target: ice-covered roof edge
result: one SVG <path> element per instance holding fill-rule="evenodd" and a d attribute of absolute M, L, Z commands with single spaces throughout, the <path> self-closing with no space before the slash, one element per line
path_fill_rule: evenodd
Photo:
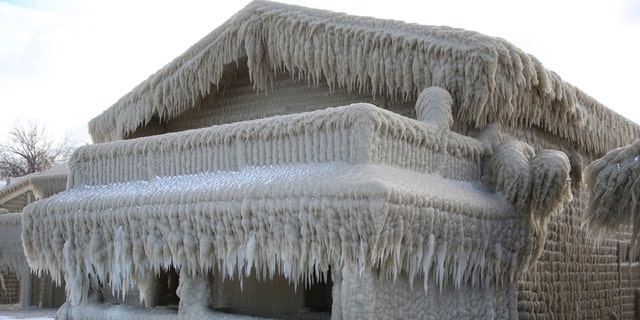
<path fill-rule="evenodd" d="M 451 281 L 456 287 L 467 284 L 475 286 L 502 285 L 511 281 L 529 265 L 529 257 L 539 246 L 534 238 L 527 218 L 499 195 L 490 192 L 476 183 L 449 180 L 433 175 L 380 165 L 342 164 L 336 165 L 301 164 L 244 169 L 229 176 L 222 172 L 187 177 L 159 178 L 149 183 L 146 196 L 134 192 L 146 193 L 144 182 L 75 189 L 38 202 L 25 209 L 23 238 L 28 259 L 33 269 L 46 270 L 58 279 L 64 276 L 71 291 L 77 293 L 76 280 L 91 277 L 110 280 L 115 287 L 137 281 L 136 277 L 172 265 L 193 274 L 199 271 L 217 269 L 227 278 L 255 272 L 259 275 L 282 273 L 293 282 L 301 281 L 315 270 L 327 271 L 330 264 L 339 270 L 343 265 L 360 268 L 378 268 L 384 277 L 393 278 L 403 271 L 409 274 L 412 281 L 419 276 L 434 277 L 439 285 Z M 193 179 L 200 179 L 201 192 L 182 187 Z M 118 227 L 92 227 L 109 225 L 117 217 Z M 411 223 L 396 225 L 398 216 Z M 226 221 L 234 221 L 239 228 L 225 226 Z M 208 183 L 222 183 L 207 190 Z M 53 239 L 51 244 L 39 239 Z M 89 265 L 92 269 L 79 271 Z M 75 296 L 76 303 L 83 298 Z"/>
<path fill-rule="evenodd" d="M 289 72 L 293 76 L 310 78 L 314 84 L 325 78 L 330 87 L 369 91 L 375 95 L 385 94 L 400 99 L 413 99 L 424 87 L 440 86 L 452 93 L 458 118 L 482 128 L 494 122 L 515 126 L 535 126 L 570 140 L 582 149 L 602 154 L 610 149 L 633 142 L 631 136 L 640 136 L 640 127 L 607 108 L 545 68 L 536 58 L 523 52 L 505 40 L 490 37 L 474 32 L 446 27 L 422 26 L 395 21 L 360 17 L 264 1 L 254 1 L 204 38 L 146 80 L 88 124 L 94 142 L 118 140 L 151 120 L 154 115 L 168 120 L 192 106 L 199 97 L 207 95 L 222 80 L 224 66 L 234 62 L 243 54 L 247 55 L 250 76 L 257 89 L 267 89 L 270 75 L 275 71 Z"/>

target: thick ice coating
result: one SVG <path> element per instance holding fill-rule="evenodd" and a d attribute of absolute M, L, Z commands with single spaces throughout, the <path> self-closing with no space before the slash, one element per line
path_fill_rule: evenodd
<path fill-rule="evenodd" d="M 88 124 L 93 140 L 102 144 L 79 148 L 71 160 L 68 191 L 25 208 L 22 237 L 29 265 L 65 281 L 69 297 L 57 316 L 62 319 L 239 319 L 248 314 L 262 317 L 294 315 L 310 319 L 302 285 L 316 281 L 318 274 L 330 274 L 321 291 L 323 312 L 330 308 L 332 319 L 476 319 L 633 317 L 637 314 L 634 292 L 640 265 L 627 259 L 628 231 L 609 234 L 600 246 L 593 246 L 579 219 L 585 204 L 582 165 L 640 136 L 640 128 L 567 83 L 535 59 L 504 40 L 454 28 L 424 26 L 334 13 L 256 0 L 141 84 Z M 594 163 L 585 174 L 593 195 L 588 220 L 595 234 L 631 223 L 637 240 L 635 165 L 638 147 L 634 145 Z M 144 308 L 97 303 L 91 290 L 106 283 L 121 293 L 137 285 Z M 179 310 L 163 309 L 161 280 L 172 279 L 171 300 Z M 372 102 L 397 114 L 364 103 L 306 113 L 302 112 L 363 101 Z M 233 315 L 211 311 L 217 308 L 231 311 Z M 285 291 L 290 300 L 274 296 Z M 573 190 L 578 200 L 569 204 Z"/>
<path fill-rule="evenodd" d="M 640 219 L 637 214 L 640 207 L 638 199 L 640 192 L 640 139 L 633 144 L 610 151 L 606 155 L 587 166 L 585 170 L 585 180 L 590 193 L 589 205 L 584 217 L 589 228 L 594 234 L 599 235 L 618 231 L 622 225 L 632 227 L 632 236 L 631 243 L 635 248 L 635 254 L 639 254 L 637 246 L 640 234 Z"/>
<path fill-rule="evenodd" d="M 15 212 L 11 213 L 4 209 L 0 209 L 0 270 L 17 274 L 18 278 L 29 274 L 29 267 L 26 259 L 24 255 L 21 239 L 22 227 L 21 222 L 22 216 L 19 212 L 28 201 L 22 200 L 13 203 L 10 207 Z M 31 174 L 21 177 L 13 179 L 10 184 L 0 190 L 0 203 L 9 202 L 18 197 L 25 197 L 23 194 L 32 193 L 36 200 L 45 198 L 57 193 L 65 190 L 66 186 L 68 171 L 66 163 L 52 167 L 45 171 Z"/>
<path fill-rule="evenodd" d="M 292 282 L 306 282 L 313 274 L 326 273 L 330 265 L 335 269 L 378 270 L 384 280 L 407 274 L 410 284 L 419 277 L 428 291 L 429 283 L 439 286 L 501 287 L 512 282 L 528 267 L 541 239 L 530 213 L 519 210 L 521 195 L 503 197 L 481 182 L 481 142 L 452 132 L 445 127 L 412 120 L 364 103 L 314 112 L 224 125 L 174 134 L 88 146 L 79 149 L 70 161 L 69 191 L 38 202 L 25 209 L 23 240 L 29 263 L 36 269 L 48 268 L 56 278 L 64 276 L 72 303 L 85 301 L 88 287 L 100 279 L 122 290 L 171 265 L 191 275 L 215 269 L 225 278 L 253 273 L 266 279 L 282 273 Z M 556 180 L 556 162 L 564 173 L 569 161 L 550 156 L 550 168 L 533 164 L 526 195 L 544 204 L 556 202 L 567 178 Z M 541 193 L 532 181 L 551 186 Z M 515 152 L 499 152 L 495 157 L 512 157 Z"/>

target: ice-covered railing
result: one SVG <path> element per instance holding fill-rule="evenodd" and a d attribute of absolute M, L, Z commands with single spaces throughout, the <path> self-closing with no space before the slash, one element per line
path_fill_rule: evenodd
<path fill-rule="evenodd" d="M 438 171 L 443 177 L 464 180 L 476 180 L 480 178 L 480 161 L 482 149 L 480 143 L 474 139 L 413 120 L 367 104 L 358 104 L 302 114 L 297 114 L 210 127 L 205 129 L 141 138 L 134 141 L 120 141 L 79 148 L 69 162 L 71 172 L 69 186 L 84 185 L 99 185 L 118 182 L 148 180 L 159 177 L 241 169 L 248 166 L 265 166 L 295 163 L 310 163 L 340 161 L 350 163 L 384 163 L 422 172 Z"/>

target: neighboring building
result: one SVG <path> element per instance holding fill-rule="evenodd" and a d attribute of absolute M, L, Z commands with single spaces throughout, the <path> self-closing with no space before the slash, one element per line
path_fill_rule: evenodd
<path fill-rule="evenodd" d="M 0 190 L 0 304 L 13 304 L 22 303 L 23 307 L 37 306 L 47 308 L 59 307 L 64 301 L 64 287 L 61 283 L 56 286 L 46 272 L 36 275 L 31 274 L 23 249 L 21 236 L 22 232 L 21 213 L 24 207 L 33 202 L 50 196 L 66 189 L 68 170 L 66 163 L 54 167 L 48 170 L 12 179 Z"/>
<path fill-rule="evenodd" d="M 632 143 L 640 134 L 640 127 L 603 106 L 550 71 L 534 58 L 503 40 L 460 29 L 424 26 L 348 15 L 256 0 L 141 84 L 88 124 L 95 144 L 78 149 L 70 161 L 68 191 L 29 205 L 23 212 L 24 249 L 31 266 L 66 281 L 68 302 L 57 312 L 60 319 L 243 319 L 247 316 L 295 319 L 454 319 L 473 318 L 574 319 L 633 318 L 638 312 L 639 264 L 628 256 L 632 229 L 617 229 L 596 242 L 581 221 L 589 203 L 581 169 L 612 149 Z M 105 303 L 105 292 L 137 293 L 142 303 Z"/>

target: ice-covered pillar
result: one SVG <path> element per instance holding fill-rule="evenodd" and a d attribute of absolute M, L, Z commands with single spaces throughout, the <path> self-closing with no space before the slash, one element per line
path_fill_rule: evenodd
<path fill-rule="evenodd" d="M 211 304 L 213 300 L 212 289 L 213 280 L 210 274 L 203 275 L 198 273 L 191 275 L 184 270 L 180 274 L 179 281 L 179 285 L 176 292 L 180 299 L 179 306 L 179 319 L 192 320 L 205 319 L 211 316 Z"/>
<path fill-rule="evenodd" d="M 436 284 L 434 280 L 427 281 L 428 286 L 423 286 L 424 281 L 419 277 L 415 279 L 412 286 L 406 275 L 402 274 L 395 279 L 387 278 L 379 275 L 377 270 L 354 271 L 344 267 L 340 276 L 334 283 L 332 315 L 332 319 L 337 320 L 364 319 L 517 319 L 517 307 L 515 283 L 511 282 L 499 286 L 489 285 L 485 287 L 467 285 L 457 288 L 451 283 L 441 286 Z"/>
<path fill-rule="evenodd" d="M 159 297 L 158 290 L 159 292 L 157 276 L 152 272 L 148 272 L 138 283 L 139 295 L 141 305 L 146 308 L 151 308 L 159 305 Z"/>
<path fill-rule="evenodd" d="M 29 271 L 21 277 L 20 282 L 21 280 L 20 289 L 21 293 L 22 305 L 24 309 L 31 307 L 33 303 L 33 293 L 32 286 L 33 276 Z"/>
<path fill-rule="evenodd" d="M 431 127 L 437 129 L 437 137 L 433 137 L 439 141 L 439 148 L 441 152 L 436 157 L 435 162 L 434 172 L 438 173 L 450 165 L 446 150 L 447 150 L 448 141 L 450 134 L 450 129 L 454 122 L 452 114 L 452 106 L 453 100 L 449 92 L 441 87 L 427 87 L 419 95 L 415 107 L 417 120 L 425 123 Z"/>
<path fill-rule="evenodd" d="M 432 126 L 434 126 L 444 131 L 448 131 L 453 123 L 452 108 L 453 99 L 448 91 L 442 88 L 433 86 L 424 89 L 419 95 L 415 105 L 417 120 L 424 122 Z"/>
<path fill-rule="evenodd" d="M 363 319 L 374 319 L 374 310 L 373 297 L 375 294 L 373 291 L 373 284 L 371 272 L 366 272 L 362 274 L 357 274 L 345 266 L 337 275 L 333 275 L 333 284 L 332 293 L 333 297 L 332 306 L 332 320 Z"/>

